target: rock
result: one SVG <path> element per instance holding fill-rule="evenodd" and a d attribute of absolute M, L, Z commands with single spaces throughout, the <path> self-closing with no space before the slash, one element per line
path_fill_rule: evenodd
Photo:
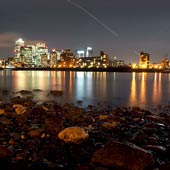
<path fill-rule="evenodd" d="M 22 95 L 30 95 L 31 94 L 32 96 L 32 92 L 27 90 L 22 90 L 17 93 L 20 93 Z"/>
<path fill-rule="evenodd" d="M 63 95 L 63 91 L 61 90 L 50 90 L 50 94 L 55 95 Z"/>
<path fill-rule="evenodd" d="M 131 120 L 134 122 L 140 122 L 141 120 L 141 118 L 136 117 Z"/>
<path fill-rule="evenodd" d="M 83 101 L 82 100 L 78 100 L 77 103 L 81 108 Z"/>
<path fill-rule="evenodd" d="M 25 114 L 20 114 L 22 115 L 18 115 L 16 116 L 16 120 L 17 120 L 19 125 L 22 125 L 20 124 L 24 125 L 26 122 L 28 118 Z"/>
<path fill-rule="evenodd" d="M 12 151 L 5 146 L 0 145 L 0 159 L 7 159 L 11 157 L 13 153 Z"/>
<path fill-rule="evenodd" d="M 0 115 L 5 114 L 5 110 L 4 109 L 0 109 Z"/>
<path fill-rule="evenodd" d="M 156 121 L 155 122 L 157 121 L 159 122 L 165 119 L 163 119 L 163 118 L 157 115 L 147 115 L 147 118 L 152 121 Z"/>
<path fill-rule="evenodd" d="M 60 131 L 64 129 L 64 124 L 63 126 L 64 122 L 64 118 L 60 115 L 54 115 L 56 116 L 52 116 L 45 119 L 45 127 L 48 132 L 52 134 L 56 134 L 55 135 L 59 133 Z"/>
<path fill-rule="evenodd" d="M 31 91 L 36 92 L 42 92 L 44 90 L 38 89 L 34 89 Z"/>
<path fill-rule="evenodd" d="M 50 109 L 45 106 L 42 106 L 42 110 L 43 108 L 45 112 L 46 110 L 46 112 L 50 110 Z"/>
<path fill-rule="evenodd" d="M 12 98 L 10 102 L 5 103 L 0 101 L 0 144 L 0 165 L 5 165 L 6 169 L 16 170 L 25 169 L 37 169 L 41 170 L 64 169 L 87 170 L 89 169 L 98 170 L 170 170 L 170 165 L 169 161 L 170 155 L 170 106 L 167 108 L 160 108 L 166 110 L 155 111 L 157 114 L 138 108 L 132 108 L 128 107 L 113 109 L 103 105 L 101 110 L 96 106 L 89 105 L 87 108 L 80 108 L 73 104 L 66 103 L 62 105 L 55 101 L 49 101 L 45 102 L 39 101 L 35 101 L 28 97 L 24 96 Z M 22 114 L 22 110 L 19 110 L 21 108 L 27 109 L 26 113 Z M 14 110 L 18 108 L 18 114 Z M 64 128 L 69 127 L 70 131 Z M 80 130 L 75 130 L 74 128 L 78 128 Z M 120 143 L 123 141 L 127 143 Z"/>
<path fill-rule="evenodd" d="M 120 122 L 111 121 L 113 122 L 105 122 L 103 123 L 103 127 L 108 128 L 113 128 L 117 127 L 120 123 Z"/>
<path fill-rule="evenodd" d="M 158 153 L 165 153 L 166 152 L 166 148 L 164 146 L 154 145 L 146 145 L 145 147 L 146 149 L 154 151 Z"/>
<path fill-rule="evenodd" d="M 0 121 L 3 125 L 7 125 L 12 124 L 12 121 L 7 118 L 3 117 L 5 118 L 1 118 Z"/>
<path fill-rule="evenodd" d="M 103 120 L 108 118 L 108 115 L 100 115 L 98 116 L 99 120 Z"/>
<path fill-rule="evenodd" d="M 16 113 L 19 115 L 26 113 L 27 111 L 23 105 L 21 104 L 14 104 L 13 107 L 14 108 Z"/>
<path fill-rule="evenodd" d="M 106 143 L 104 147 L 99 149 L 98 150 L 94 152 L 92 157 L 91 162 L 95 164 L 110 168 L 112 167 L 129 170 L 139 170 L 150 169 L 153 167 L 154 163 L 154 159 L 152 154 L 148 151 L 134 145 L 127 143 L 122 143 L 115 141 L 111 141 L 107 143 Z"/>
<path fill-rule="evenodd" d="M 63 107 L 65 108 L 65 112 L 62 112 L 63 116 L 64 114 L 65 119 L 66 119 L 73 123 L 77 122 L 81 119 L 83 111 L 83 109 L 72 105 L 70 104 L 65 104 Z"/>
<path fill-rule="evenodd" d="M 83 128 L 79 127 L 70 127 L 66 128 L 63 130 L 58 134 L 58 138 L 62 140 L 67 143 L 72 143 L 79 144 L 85 141 L 89 136 L 88 134 Z"/>
<path fill-rule="evenodd" d="M 142 108 L 137 107 L 133 107 L 131 111 L 132 115 L 135 117 L 143 118 L 144 116 L 144 111 L 140 109 Z"/>
<path fill-rule="evenodd" d="M 20 160 L 24 160 L 26 157 L 26 153 L 25 152 L 21 152 L 20 154 L 20 152 L 16 154 L 14 158 L 15 161 L 18 160 L 16 161 Z"/>
<path fill-rule="evenodd" d="M 153 144 L 157 144 L 158 140 L 156 137 L 154 137 L 150 136 L 149 138 L 148 136 L 148 144 L 155 145 Z"/>
<path fill-rule="evenodd" d="M 33 129 L 35 130 L 31 130 L 28 134 L 28 136 L 30 136 L 32 138 L 39 138 L 41 135 L 43 131 L 42 129 Z"/>
<path fill-rule="evenodd" d="M 134 143 L 138 145 L 142 145 L 147 143 L 148 138 L 147 134 L 142 131 L 137 131 L 137 132 L 133 134 L 132 141 L 134 141 Z"/>
<path fill-rule="evenodd" d="M 14 145 L 15 143 L 15 142 L 14 138 L 11 138 L 8 143 L 11 145 Z"/>
<path fill-rule="evenodd" d="M 14 109 L 16 110 L 15 111 L 18 115 L 22 115 L 22 114 L 26 113 L 27 110 L 23 107 L 18 107 Z"/>
<path fill-rule="evenodd" d="M 13 104 L 13 108 L 23 107 L 23 105 L 21 104 Z"/>

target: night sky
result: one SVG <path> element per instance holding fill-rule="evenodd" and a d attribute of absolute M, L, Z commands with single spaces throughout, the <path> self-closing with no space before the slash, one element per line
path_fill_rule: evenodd
<path fill-rule="evenodd" d="M 101 50 L 108 54 L 111 58 L 116 57 L 120 60 L 125 60 L 126 63 L 138 62 L 139 58 L 138 53 L 142 51 L 150 53 L 150 58 L 151 62 L 161 62 L 163 56 L 170 60 L 170 1 L 168 0 L 121 0 L 1 0 L 0 5 L 0 57 L 9 57 L 13 56 L 14 41 L 21 37 L 25 41 L 30 43 L 32 42 L 41 41 L 45 42 L 49 49 L 55 48 L 58 49 L 70 49 L 74 52 L 77 50 L 84 49 L 88 46 L 92 46 L 95 55 L 99 55 Z"/>

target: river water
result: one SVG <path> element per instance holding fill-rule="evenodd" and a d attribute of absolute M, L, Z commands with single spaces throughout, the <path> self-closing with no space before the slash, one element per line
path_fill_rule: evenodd
<path fill-rule="evenodd" d="M 47 101 L 53 100 L 59 103 L 70 103 L 77 104 L 80 100 L 83 107 L 90 105 L 119 107 L 120 106 L 137 106 L 145 108 L 151 108 L 156 106 L 169 104 L 170 98 L 170 74 L 164 73 L 130 73 L 108 72 L 89 72 L 61 71 L 23 71 L 1 70 L 0 73 L 0 99 L 8 101 L 11 96 L 18 95 L 20 90 L 26 90 L 33 91 L 34 96 L 34 100 L 42 102 Z M 49 94 L 50 90 L 63 90 L 63 95 L 59 96 L 56 96 Z M 36 88 L 42 91 L 35 91 Z"/>

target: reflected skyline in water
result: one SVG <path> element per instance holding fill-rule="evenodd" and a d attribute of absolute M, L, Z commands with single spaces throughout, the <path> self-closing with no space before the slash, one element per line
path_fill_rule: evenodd
<path fill-rule="evenodd" d="M 82 100 L 84 106 L 90 105 L 97 105 L 126 106 L 152 107 L 164 104 L 168 104 L 170 97 L 170 74 L 154 73 L 126 73 L 104 72 L 86 72 L 52 71 L 0 71 L 0 77 L 2 81 L 0 83 L 0 97 L 5 100 L 9 97 L 2 91 L 9 91 L 9 95 L 22 90 L 28 90 L 32 91 L 36 89 L 42 90 L 43 91 L 34 93 L 34 99 L 42 101 L 54 100 L 60 103 L 64 103 L 67 102 L 71 103 L 75 103 L 80 100 Z M 55 96 L 49 95 L 49 90 L 63 90 L 64 93 L 63 96 Z"/>

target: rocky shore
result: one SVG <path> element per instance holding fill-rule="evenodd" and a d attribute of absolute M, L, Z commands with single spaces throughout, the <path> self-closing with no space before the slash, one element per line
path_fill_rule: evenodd
<path fill-rule="evenodd" d="M 160 107 L 151 111 L 136 107 L 113 108 L 108 106 L 103 109 L 90 105 L 86 108 L 82 108 L 73 104 L 67 103 L 62 105 L 52 101 L 40 103 L 34 100 L 30 97 L 24 97 L 16 96 L 11 98 L 11 102 L 5 102 L 1 101 L 0 106 L 0 163 L 3 168 L 13 170 L 66 170 L 152 170 L 170 170 L 170 105 Z"/>

